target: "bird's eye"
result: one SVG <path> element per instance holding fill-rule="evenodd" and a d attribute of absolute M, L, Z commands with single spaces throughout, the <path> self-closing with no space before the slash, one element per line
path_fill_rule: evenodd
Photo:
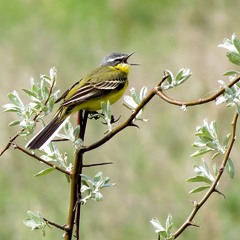
<path fill-rule="evenodd" d="M 119 64 L 123 61 L 121 59 L 117 59 L 115 60 L 116 64 Z"/>

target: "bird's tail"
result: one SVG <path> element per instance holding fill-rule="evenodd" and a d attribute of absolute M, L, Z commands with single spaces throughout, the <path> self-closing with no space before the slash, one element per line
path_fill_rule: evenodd
<path fill-rule="evenodd" d="M 51 141 L 61 129 L 69 118 L 69 117 L 60 120 L 58 114 L 51 120 L 51 122 L 46 125 L 42 130 L 27 143 L 26 147 L 32 149 L 41 149 L 49 143 L 51 142 Z"/>

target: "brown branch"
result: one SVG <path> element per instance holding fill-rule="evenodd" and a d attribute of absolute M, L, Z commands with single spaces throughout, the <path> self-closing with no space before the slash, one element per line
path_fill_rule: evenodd
<path fill-rule="evenodd" d="M 113 164 L 113 162 L 104 162 L 102 163 L 88 164 L 84 164 L 81 166 L 86 167 L 92 167 L 106 165 Z"/>
<path fill-rule="evenodd" d="M 80 193 L 81 185 L 81 175 L 83 167 L 83 154 L 84 153 L 79 150 L 75 152 L 75 157 L 73 167 L 71 174 L 70 198 L 70 201 L 68 219 L 67 229 L 65 236 L 65 240 L 71 240 L 73 234 L 74 224 L 76 224 L 76 239 L 79 239 L 80 225 L 80 221 L 81 201 L 78 200 L 81 199 L 81 191 Z M 86 111 L 85 110 L 84 115 L 82 110 L 81 109 L 78 113 L 78 123 L 80 126 L 80 131 L 79 136 L 83 141 L 84 139 L 87 122 L 88 116 L 88 112 Z"/>
<path fill-rule="evenodd" d="M 133 121 L 137 115 L 140 110 L 155 96 L 156 92 L 155 88 L 153 88 L 141 102 L 132 113 L 128 119 L 122 124 L 115 128 L 98 141 L 90 145 L 82 147 L 83 148 L 79 150 L 83 153 L 97 148 L 105 143 L 118 133 L 127 127 L 132 126 L 137 126 L 133 124 Z"/>
<path fill-rule="evenodd" d="M 7 151 L 14 141 L 20 134 L 24 129 L 22 129 L 22 130 L 10 138 L 9 141 L 1 152 L 0 155 L 1 157 L 5 151 Z"/>
<path fill-rule="evenodd" d="M 167 102 L 174 105 L 183 106 L 191 106 L 203 104 L 216 100 L 217 98 L 218 97 L 223 94 L 226 90 L 227 89 L 223 88 L 218 91 L 213 95 L 209 97 L 206 98 L 189 101 L 179 101 L 171 98 L 164 94 L 160 86 L 157 90 L 156 88 L 156 94 L 162 99 L 166 102 Z M 227 85 L 228 88 L 230 88 L 235 84 L 240 81 L 240 76 L 239 76 Z"/>
<path fill-rule="evenodd" d="M 235 141 L 236 139 L 236 128 L 238 117 L 238 113 L 235 113 L 232 124 L 232 130 L 231 137 L 229 143 L 229 144 L 225 153 L 223 159 L 221 166 L 218 171 L 216 178 L 207 192 L 204 196 L 199 202 L 194 204 L 194 207 L 192 211 L 185 222 L 184 221 L 183 225 L 173 234 L 175 240 L 188 226 L 193 226 L 196 224 L 192 224 L 195 216 L 200 209 L 214 192 L 216 192 L 216 187 L 219 182 L 221 177 L 223 173 L 228 160 Z"/>
<path fill-rule="evenodd" d="M 164 94 L 161 89 L 161 86 L 163 83 L 168 77 L 168 75 L 165 75 L 157 85 L 157 86 L 152 89 L 144 98 L 141 102 L 132 113 L 128 119 L 122 124 L 115 128 L 101 139 L 94 143 L 90 145 L 82 147 L 80 151 L 84 153 L 85 152 L 95 149 L 102 145 L 111 139 L 111 138 L 124 129 L 129 126 L 134 126 L 133 121 L 141 109 L 156 95 L 157 95 L 165 101 L 171 104 L 177 105 L 180 106 L 191 106 L 198 105 L 213 101 L 214 100 L 225 92 L 225 88 L 223 88 L 218 91 L 213 95 L 207 98 L 190 101 L 178 101 L 171 98 Z M 235 84 L 240 80 L 240 76 L 234 80 L 230 83 L 228 85 L 229 88 L 233 86 Z"/>
<path fill-rule="evenodd" d="M 52 222 L 45 218 L 42 219 L 47 223 L 47 224 L 55 227 L 64 231 L 68 231 L 67 230 L 65 226 L 62 226 L 53 222 Z"/>
<path fill-rule="evenodd" d="M 21 151 L 27 155 L 32 157 L 41 162 L 44 163 L 49 166 L 65 174 L 69 175 L 71 174 L 67 171 L 47 161 L 39 157 L 33 153 L 31 153 L 27 151 L 23 148 L 16 144 L 12 143 L 12 144 L 15 150 L 16 149 L 17 149 Z"/>

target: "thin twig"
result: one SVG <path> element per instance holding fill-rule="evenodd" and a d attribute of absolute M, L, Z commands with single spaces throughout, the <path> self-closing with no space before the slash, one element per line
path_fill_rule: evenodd
<path fill-rule="evenodd" d="M 45 218 L 42 219 L 48 224 L 55 227 L 64 231 L 65 231 L 69 230 L 64 226 L 62 226 L 53 222 L 52 222 Z"/>
<path fill-rule="evenodd" d="M 192 211 L 185 222 L 184 221 L 183 225 L 173 234 L 175 240 L 188 226 L 196 226 L 196 224 L 192 222 L 195 216 L 200 209 L 214 192 L 216 192 L 216 187 L 223 173 L 228 160 L 236 138 L 236 128 L 238 117 L 238 113 L 235 113 L 232 124 L 232 131 L 231 136 L 228 147 L 224 155 L 222 163 L 218 171 L 216 178 L 207 192 L 204 196 L 199 202 L 194 204 L 194 207 Z"/>
<path fill-rule="evenodd" d="M 187 106 L 185 107 L 191 106 L 204 104 L 215 100 L 227 90 L 224 88 L 223 88 L 218 91 L 213 95 L 209 97 L 206 98 L 189 101 L 179 101 L 171 98 L 164 94 L 161 88 L 162 87 L 159 87 L 155 89 L 157 95 L 166 102 L 174 105 L 183 106 Z M 227 85 L 228 88 L 230 88 L 235 84 L 240 81 L 240 76 L 239 76 Z"/>
<path fill-rule="evenodd" d="M 90 167 L 99 166 L 113 164 L 113 162 L 105 162 L 103 163 L 88 164 L 84 164 L 81 166 L 86 167 Z"/>
<path fill-rule="evenodd" d="M 10 138 L 9 141 L 1 152 L 0 155 L 1 157 L 5 151 L 9 149 L 9 148 L 12 144 L 14 141 L 20 134 L 24 129 L 22 129 L 22 130 Z"/>
<path fill-rule="evenodd" d="M 25 150 L 25 149 L 14 143 L 12 143 L 12 144 L 15 150 L 16 149 L 17 149 L 21 151 L 27 155 L 28 155 L 41 162 L 44 163 L 49 166 L 65 174 L 70 175 L 70 173 L 68 171 L 61 168 L 53 164 L 52 163 L 45 160 L 39 157 L 33 153 L 31 153 Z"/>

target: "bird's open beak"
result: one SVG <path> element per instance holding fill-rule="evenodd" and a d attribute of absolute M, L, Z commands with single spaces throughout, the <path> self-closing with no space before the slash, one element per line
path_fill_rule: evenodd
<path fill-rule="evenodd" d="M 128 59 L 129 58 L 136 52 L 131 52 L 133 53 L 128 54 L 126 58 L 126 63 Z M 127 63 L 130 65 L 136 65 L 136 66 L 141 64 L 133 63 Z"/>

